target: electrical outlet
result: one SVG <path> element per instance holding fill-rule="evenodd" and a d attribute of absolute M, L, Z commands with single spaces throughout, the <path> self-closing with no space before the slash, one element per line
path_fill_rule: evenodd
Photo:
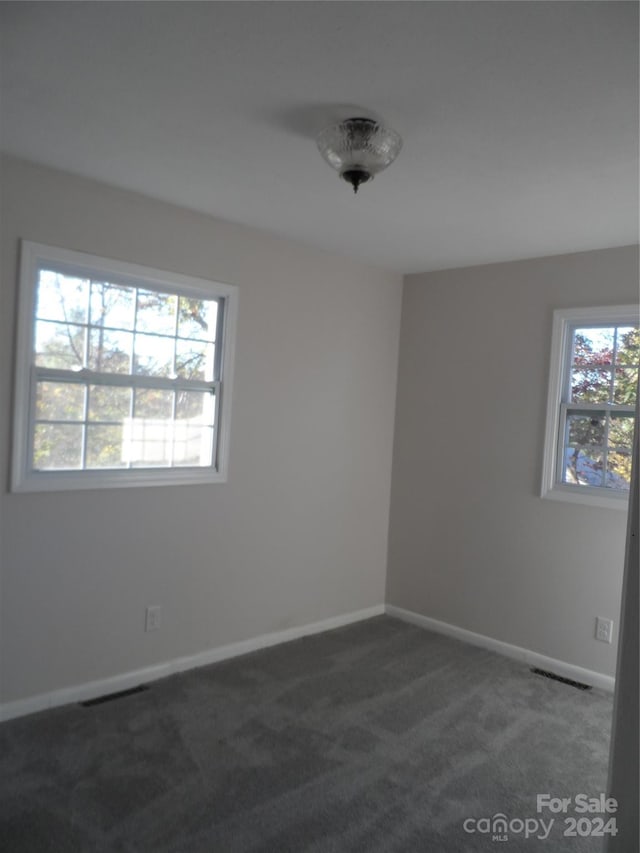
<path fill-rule="evenodd" d="M 596 631 L 595 633 L 596 639 L 610 644 L 612 642 L 613 622 L 614 621 L 596 616 Z"/>
<path fill-rule="evenodd" d="M 161 605 L 151 605 L 146 608 L 145 625 L 145 630 L 146 632 L 158 630 L 160 627 L 161 609 Z"/>

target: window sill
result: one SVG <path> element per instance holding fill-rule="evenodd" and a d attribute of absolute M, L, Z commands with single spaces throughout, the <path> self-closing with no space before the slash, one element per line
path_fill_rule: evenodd
<path fill-rule="evenodd" d="M 226 473 L 209 468 L 154 469 L 83 471 L 51 472 L 32 472 L 14 480 L 11 491 L 16 493 L 49 492 L 114 488 L 121 488 L 222 483 L 227 481 Z"/>
<path fill-rule="evenodd" d="M 628 511 L 629 497 L 628 493 L 613 493 L 609 490 L 592 487 L 568 486 L 557 485 L 552 488 L 544 490 L 541 496 L 544 499 L 573 503 L 587 506 L 617 510 Z"/>

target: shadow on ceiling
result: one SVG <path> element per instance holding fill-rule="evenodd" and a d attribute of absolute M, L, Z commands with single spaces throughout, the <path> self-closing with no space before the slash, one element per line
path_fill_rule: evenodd
<path fill-rule="evenodd" d="M 269 117 L 271 121 L 289 132 L 307 139 L 315 139 L 322 130 L 332 124 L 354 117 L 365 117 L 380 121 L 380 116 L 374 111 L 357 104 L 316 104 L 290 108 L 276 113 L 272 113 Z"/>

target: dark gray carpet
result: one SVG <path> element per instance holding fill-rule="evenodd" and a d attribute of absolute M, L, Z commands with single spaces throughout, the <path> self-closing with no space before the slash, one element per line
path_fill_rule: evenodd
<path fill-rule="evenodd" d="M 595 690 L 586 692 L 531 674 L 524 665 L 386 617 L 379 618 L 152 683 L 149 691 L 90 708 L 68 706 L 0 725 L 0 847 L 8 853 L 70 853 L 76 851 L 143 853 L 348 853 L 384 853 L 486 851 L 601 851 L 599 838 L 564 838 L 559 817 L 546 842 L 511 833 L 508 843 L 493 842 L 490 835 L 465 834 L 462 821 L 505 813 L 509 819 L 536 818 L 536 793 L 594 796 L 605 790 L 612 697 Z"/>

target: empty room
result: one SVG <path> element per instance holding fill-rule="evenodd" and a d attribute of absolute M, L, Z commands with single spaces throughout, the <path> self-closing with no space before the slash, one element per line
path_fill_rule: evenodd
<path fill-rule="evenodd" d="M 567 853 L 638 853 L 638 369 L 640 358 L 638 218 L 639 18 L 636 2 L 368 2 L 26 2 L 0 2 L 0 846 L 9 853 L 454 853 L 497 850 Z"/>

